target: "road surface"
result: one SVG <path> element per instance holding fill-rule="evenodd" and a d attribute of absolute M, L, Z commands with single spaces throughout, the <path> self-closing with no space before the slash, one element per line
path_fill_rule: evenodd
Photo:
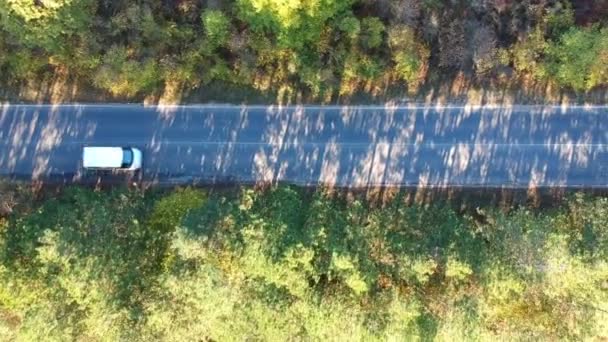
<path fill-rule="evenodd" d="M 304 185 L 327 185 L 351 187 L 381 186 L 436 187 L 605 187 L 608 183 L 608 107 L 426 107 L 422 106 L 384 107 L 338 107 L 204 106 L 149 107 L 139 105 L 6 105 L 0 105 L 0 176 L 32 180 L 77 182 L 83 179 L 81 154 L 83 146 L 136 146 L 143 150 L 144 157 L 143 180 L 153 183 L 167 183 L 283 182 Z"/>

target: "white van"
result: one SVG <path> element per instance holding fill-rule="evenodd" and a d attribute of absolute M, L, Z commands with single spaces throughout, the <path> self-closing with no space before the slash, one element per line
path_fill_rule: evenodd
<path fill-rule="evenodd" d="M 142 165 L 142 153 L 138 148 L 130 147 L 84 147 L 83 152 L 83 167 L 86 169 L 117 169 L 133 171 L 140 169 Z"/>

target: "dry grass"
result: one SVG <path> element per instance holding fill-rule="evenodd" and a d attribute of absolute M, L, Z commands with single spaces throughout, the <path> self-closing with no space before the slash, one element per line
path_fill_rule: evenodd
<path fill-rule="evenodd" d="M 409 89 L 391 78 L 384 77 L 374 82 L 362 85 L 355 91 L 348 94 L 330 96 L 327 92 L 315 96 L 304 90 L 298 89 L 291 84 L 270 84 L 264 89 L 215 82 L 203 87 L 188 89 L 178 82 L 168 82 L 163 89 L 154 93 L 127 98 L 113 96 L 108 93 L 92 87 L 81 80 L 60 72 L 49 78 L 18 84 L 2 83 L 0 94 L 0 100 L 17 103 L 67 103 L 74 102 L 85 103 L 108 102 L 115 103 L 119 102 L 157 104 L 220 103 L 251 104 L 348 104 L 354 105 L 416 102 L 432 105 L 441 104 L 500 105 L 523 104 L 608 104 L 608 88 L 597 89 L 587 93 L 577 93 L 559 88 L 552 83 L 541 83 L 525 78 L 514 78 L 509 75 L 497 74 L 488 79 L 479 81 L 461 71 L 449 75 L 431 76 L 416 90 Z"/>

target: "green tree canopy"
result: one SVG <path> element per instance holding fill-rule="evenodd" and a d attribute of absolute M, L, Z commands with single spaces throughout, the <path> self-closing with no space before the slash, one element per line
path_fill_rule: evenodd
<path fill-rule="evenodd" d="M 548 51 L 549 65 L 550 71 L 561 84 L 568 86 L 580 91 L 589 90 L 599 85 L 605 84 L 608 80 L 608 29 L 596 26 L 589 28 L 572 28 L 560 37 L 559 41 L 551 45 Z"/>
<path fill-rule="evenodd" d="M 406 205 L 400 195 L 382 206 L 322 190 L 315 191 L 283 186 L 263 190 L 217 191 L 209 193 L 194 189 L 182 189 L 161 193 L 118 190 L 99 192 L 74 187 L 36 204 L 16 208 L 8 219 L 0 221 L 0 336 L 4 340 L 126 339 L 179 341 L 203 338 L 217 340 L 255 339 L 268 340 L 307 339 L 403 340 L 433 338 L 440 340 L 528 339 L 531 335 L 541 339 L 588 339 L 608 337 L 608 304 L 606 247 L 608 201 L 578 196 L 557 209 L 534 211 L 523 207 L 507 213 L 490 207 L 477 209 L 476 216 L 456 212 L 448 205 Z"/>

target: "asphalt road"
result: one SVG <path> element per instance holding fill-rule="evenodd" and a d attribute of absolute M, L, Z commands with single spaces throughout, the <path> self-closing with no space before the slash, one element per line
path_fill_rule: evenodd
<path fill-rule="evenodd" d="M 323 107 L 209 106 L 149 107 L 138 105 L 73 105 L 57 106 L 0 104 L 0 175 L 13 178 L 47 181 L 78 182 L 89 176 L 83 173 L 81 157 L 83 146 L 135 146 L 142 149 L 144 156 L 143 180 L 155 183 L 285 182 L 304 185 L 365 186 L 501 187 L 524 188 L 531 187 L 605 187 L 608 183 L 608 107 L 441 107 Z"/>

